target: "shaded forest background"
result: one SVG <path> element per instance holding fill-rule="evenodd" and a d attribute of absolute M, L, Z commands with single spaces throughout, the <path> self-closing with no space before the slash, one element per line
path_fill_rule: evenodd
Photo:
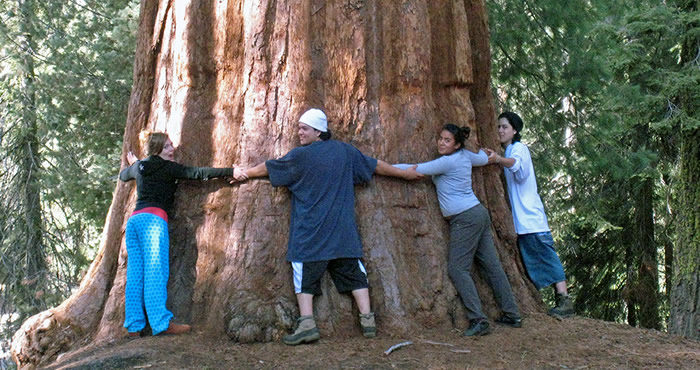
<path fill-rule="evenodd" d="M 700 38 L 698 1 L 617 1 L 614 7 L 606 1 L 566 2 L 551 0 L 487 1 L 491 34 L 493 92 L 499 109 L 519 112 L 525 121 L 523 138 L 533 152 L 540 188 L 569 278 L 579 315 L 697 337 L 698 269 L 698 169 L 700 137 Z M 0 208 L 0 320 L 2 356 L 6 356 L 7 340 L 27 317 L 60 303 L 77 285 L 95 253 L 116 181 L 131 85 L 139 3 L 135 1 L 71 1 L 63 3 L 21 0 L 0 2 Z M 0 369 L 8 364 L 0 357 Z"/>

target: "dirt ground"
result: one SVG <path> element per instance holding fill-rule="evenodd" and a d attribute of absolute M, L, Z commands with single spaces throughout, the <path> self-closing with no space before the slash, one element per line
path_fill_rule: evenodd
<path fill-rule="evenodd" d="M 517 368 L 571 369 L 594 368 L 627 368 L 700 369 L 700 342 L 668 335 L 660 331 L 639 329 L 619 324 L 578 317 L 562 321 L 540 314 L 533 314 L 525 319 L 523 327 L 518 329 L 494 325 L 491 335 L 475 338 L 461 337 L 461 330 L 430 330 L 402 337 L 394 337 L 380 333 L 375 339 L 364 339 L 359 333 L 351 333 L 347 336 L 325 335 L 316 343 L 291 347 L 278 342 L 251 344 L 236 344 L 225 338 L 213 338 L 196 331 L 180 336 L 164 336 L 122 339 L 110 344 L 88 346 L 62 355 L 48 368 L 55 369 L 115 369 L 119 368 L 146 369 L 291 368 L 385 369 L 400 368 L 416 369 Z M 412 343 L 385 354 L 390 347 L 407 341 Z"/>

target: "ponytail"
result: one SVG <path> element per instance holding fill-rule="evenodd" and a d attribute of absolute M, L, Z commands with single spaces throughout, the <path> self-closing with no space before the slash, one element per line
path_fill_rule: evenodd
<path fill-rule="evenodd" d="M 456 143 L 460 144 L 460 149 L 465 148 L 465 141 L 469 138 L 471 130 L 469 127 L 459 127 L 453 124 L 449 123 L 443 126 L 443 130 L 450 132 L 454 137 Z"/>

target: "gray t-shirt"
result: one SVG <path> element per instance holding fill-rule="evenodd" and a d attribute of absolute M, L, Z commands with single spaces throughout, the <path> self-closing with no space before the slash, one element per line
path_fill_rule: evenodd
<path fill-rule="evenodd" d="M 449 155 L 442 156 L 432 161 L 418 164 L 417 172 L 427 175 L 431 175 L 436 188 L 438 198 L 441 210 L 444 217 L 453 216 L 469 209 L 479 204 L 479 201 L 473 193 L 471 175 L 473 166 L 483 166 L 487 164 L 488 160 L 486 153 L 480 150 L 477 154 L 467 150 L 461 149 Z M 409 168 L 413 164 L 396 164 L 395 167 L 403 169 Z"/>

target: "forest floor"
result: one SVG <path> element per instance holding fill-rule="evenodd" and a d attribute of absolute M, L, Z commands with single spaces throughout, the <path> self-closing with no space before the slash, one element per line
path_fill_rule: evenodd
<path fill-rule="evenodd" d="M 197 331 L 179 336 L 160 336 L 118 340 L 112 343 L 85 347 L 62 355 L 48 368 L 55 369 L 155 369 L 282 368 L 389 369 L 393 368 L 426 369 L 481 368 L 541 368 L 545 369 L 626 368 L 700 369 L 700 342 L 666 334 L 658 331 L 635 328 L 625 325 L 580 317 L 560 321 L 543 314 L 532 314 L 524 320 L 522 329 L 493 325 L 491 335 L 475 338 L 461 337 L 461 330 L 445 330 L 433 329 L 396 337 L 380 333 L 375 339 L 364 339 L 359 332 L 351 336 L 325 335 L 316 343 L 290 347 L 280 342 L 249 344 L 234 343 L 226 338 L 213 338 Z M 412 343 L 385 354 L 390 347 L 407 341 Z"/>

